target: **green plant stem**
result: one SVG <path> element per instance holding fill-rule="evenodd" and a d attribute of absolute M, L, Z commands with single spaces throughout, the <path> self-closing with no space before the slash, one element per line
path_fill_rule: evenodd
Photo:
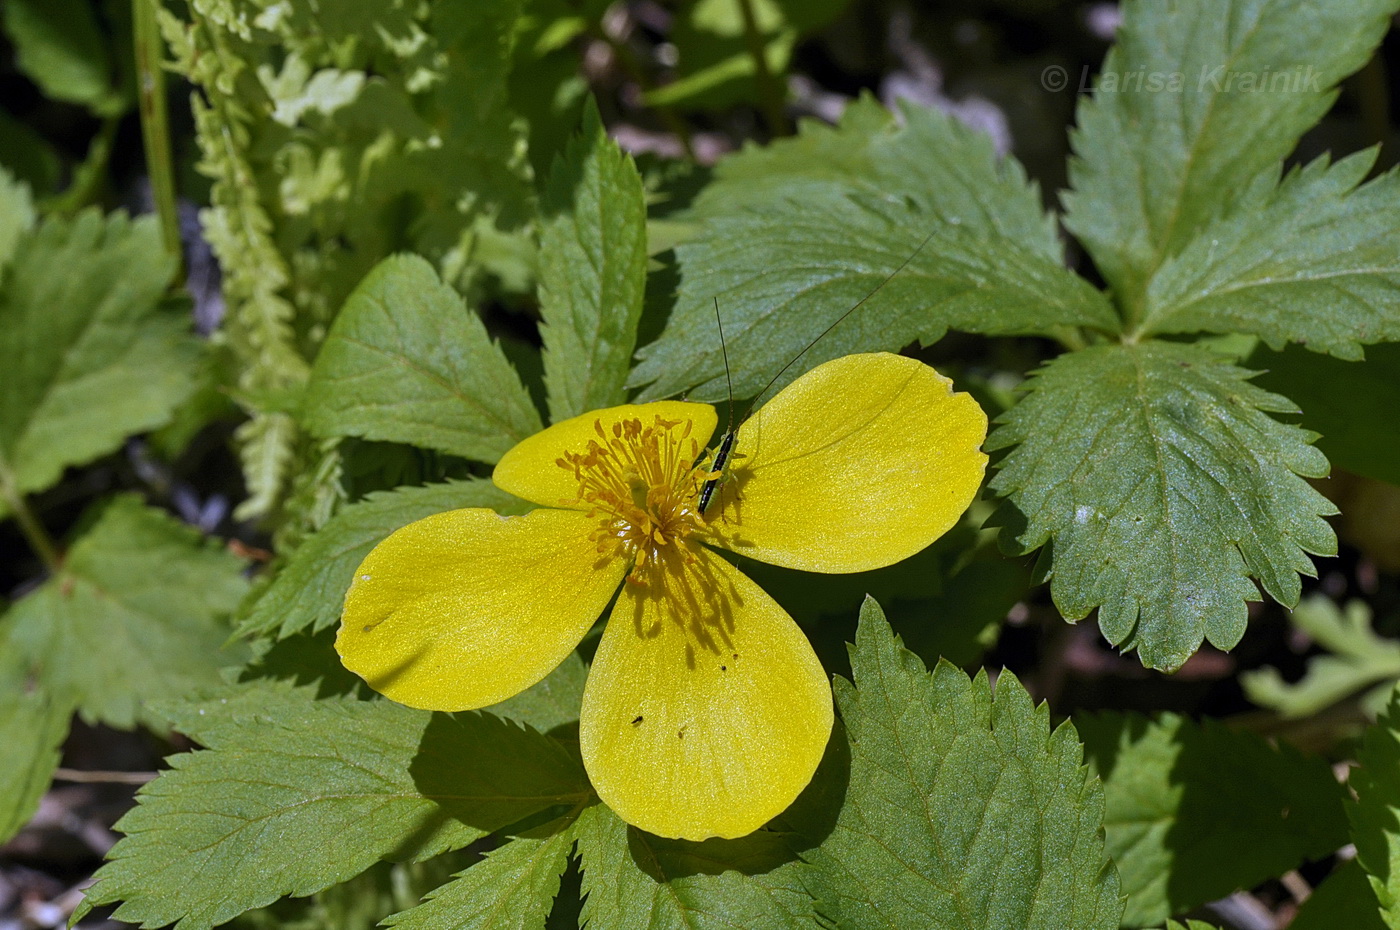
<path fill-rule="evenodd" d="M 737 0 L 744 23 L 745 40 L 754 63 L 756 84 L 761 108 L 773 138 L 788 135 L 791 131 L 784 107 L 785 95 L 775 76 L 769 68 L 766 55 L 764 38 L 759 28 L 751 0 Z"/>
<path fill-rule="evenodd" d="M 592 35 L 609 46 L 623 71 L 645 92 L 655 87 L 625 44 L 616 40 L 602 28 L 591 30 Z M 689 161 L 695 161 L 695 156 L 690 129 L 671 107 L 657 105 L 653 107 L 665 125 L 678 139 Z"/>
<path fill-rule="evenodd" d="M 1250 731 L 1270 739 L 1282 740 L 1306 752 L 1324 754 L 1333 750 L 1339 742 L 1352 738 L 1371 722 L 1361 706 L 1362 695 L 1353 695 L 1316 714 L 1296 719 L 1285 718 L 1272 711 L 1254 711 L 1226 718 L 1222 721 L 1232 729 Z"/>
<path fill-rule="evenodd" d="M 1083 333 L 1079 328 L 1070 326 L 1062 326 L 1052 329 L 1052 337 L 1066 349 L 1070 351 L 1076 351 L 1088 347 L 1088 341 Z"/>
<path fill-rule="evenodd" d="M 54 773 L 54 780 L 76 783 L 91 784 L 121 784 L 141 786 L 153 781 L 159 774 L 154 771 L 117 771 L 83 770 L 59 767 Z"/>
<path fill-rule="evenodd" d="M 106 170 L 112 151 L 114 138 L 120 121 L 115 115 L 105 118 L 98 132 L 91 142 L 83 162 L 75 169 L 71 183 L 63 192 L 46 200 L 41 206 L 42 211 L 63 214 L 73 214 L 96 201 L 106 178 Z"/>
<path fill-rule="evenodd" d="M 168 253 L 179 262 L 182 257 L 164 72 L 162 68 L 163 46 L 156 19 L 156 0 L 133 0 L 134 47 L 138 89 L 138 102 L 147 167 L 155 208 L 160 220 L 163 238 Z"/>
<path fill-rule="evenodd" d="M 14 518 L 22 534 L 31 548 L 38 556 L 50 573 L 55 574 L 61 569 L 61 556 L 53 540 L 31 509 L 25 496 L 14 486 L 13 479 L 7 468 L 0 464 L 0 497 Z"/>

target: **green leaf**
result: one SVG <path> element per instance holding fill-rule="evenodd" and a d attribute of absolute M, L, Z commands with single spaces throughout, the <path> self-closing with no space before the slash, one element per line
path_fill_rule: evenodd
<path fill-rule="evenodd" d="M 93 14 L 95 7 L 84 0 L 7 0 L 4 6 L 4 27 L 15 47 L 17 65 L 49 98 L 85 105 L 100 115 L 113 116 L 123 111 L 124 102 L 114 86 L 113 64 Z"/>
<path fill-rule="evenodd" d="M 194 387 L 198 352 L 183 315 L 156 310 L 173 269 L 153 217 L 131 221 L 119 213 L 105 219 L 95 211 L 86 211 L 71 220 L 51 216 L 19 244 L 0 290 L 0 427 L 0 488 L 15 495 L 49 488 L 67 466 L 85 463 L 118 447 L 126 436 L 163 425 Z"/>
<path fill-rule="evenodd" d="M 1388 343 L 1367 347 L 1365 362 L 1345 361 L 1292 345 L 1277 353 L 1260 348 L 1249 357 L 1247 366 L 1264 370 L 1255 381 L 1267 390 L 1282 391 L 1302 409 L 1302 425 L 1321 434 L 1316 444 L 1335 465 L 1355 473 L 1400 485 L 1400 440 L 1392 430 L 1379 428 L 1400 408 L 1400 344 Z M 1322 304 L 1313 312 L 1323 312 Z"/>
<path fill-rule="evenodd" d="M 1306 860 L 1325 856 L 1346 842 L 1341 806 L 1344 791 L 1323 759 L 1305 757 L 1288 747 L 1277 747 L 1250 733 L 1232 731 L 1211 720 L 1198 724 L 1171 714 L 1152 721 L 1136 715 L 1103 714 L 1075 718 L 1089 761 L 1103 783 L 1107 848 L 1118 870 L 1128 905 L 1123 920 L 1126 926 L 1156 925 L 1169 916 L 1280 875 Z"/>
<path fill-rule="evenodd" d="M 743 571 L 782 606 L 805 630 L 826 667 L 838 675 L 848 668 L 847 643 L 854 635 L 860 607 L 867 595 L 879 601 L 887 619 L 907 649 L 933 665 L 941 657 L 960 667 L 972 666 L 995 643 L 1007 614 L 1031 587 L 1030 566 L 1025 559 L 1008 559 L 997 552 L 997 529 L 980 529 L 995 506 L 989 501 L 976 502 L 960 522 L 933 545 L 900 563 L 871 571 L 837 575 L 814 574 L 749 561 Z"/>
<path fill-rule="evenodd" d="M 1330 165 L 1325 156 L 1291 173 L 1264 202 L 1212 224 L 1177 255 L 1165 262 L 1148 287 L 1142 330 L 1150 333 L 1241 332 L 1259 335 L 1275 350 L 1290 341 L 1350 360 L 1362 358 L 1362 344 L 1400 338 L 1400 174 L 1390 173 L 1358 187 L 1374 163 L 1378 150 L 1370 149 Z"/>
<path fill-rule="evenodd" d="M 708 220 L 772 203 L 787 202 L 830 187 L 892 199 L 911 198 L 924 211 L 986 237 L 1016 241 L 1025 249 L 1058 264 L 1064 257 L 1055 219 L 1045 211 L 1037 186 L 1028 180 L 1022 166 L 1013 159 L 997 156 L 993 140 L 936 108 L 901 106 L 902 122 L 868 95 L 850 104 L 835 128 L 815 119 L 802 120 L 796 137 L 776 141 L 767 147 L 750 146 L 718 163 L 715 180 L 700 193 L 695 213 Z"/>
<path fill-rule="evenodd" d="M 566 823 L 557 821 L 511 839 L 435 891 L 417 906 L 384 919 L 382 926 L 413 930 L 543 930 L 575 840 Z"/>
<path fill-rule="evenodd" d="M 1100 628 L 1111 643 L 1138 651 L 1145 666 L 1166 669 L 1178 668 L 1206 639 L 1223 650 L 1235 646 L 1246 628 L 1245 601 L 1259 599 L 1252 577 L 1275 599 L 1291 607 L 1300 595 L 1299 573 L 1314 574 L 1309 554 L 1335 554 L 1335 536 L 1321 517 L 1337 510 L 1301 478 L 1327 475 L 1327 460 L 1310 444 L 1313 435 L 1270 418 L 1268 412 L 1293 412 L 1290 402 L 1247 383 L 1248 373 L 1203 347 L 1151 342 L 1090 348 L 1058 357 L 1029 381 L 1029 393 L 1003 417 L 987 444 L 989 451 L 1015 445 L 990 485 L 1012 504 L 1000 516 L 1017 548 L 1025 553 L 1053 540 L 1052 595 L 1063 616 L 1076 621 L 1098 606 Z"/>
<path fill-rule="evenodd" d="M 258 656 L 239 673 L 238 682 L 272 679 L 315 686 L 316 697 L 355 696 L 372 699 L 376 695 L 360 677 L 344 668 L 334 647 L 335 631 L 328 628 L 313 633 L 303 632 L 273 641 L 261 640 L 254 643 Z M 571 654 L 545 678 L 519 694 L 483 710 L 493 715 L 568 740 L 577 740 L 577 725 L 588 668 L 577 652 Z"/>
<path fill-rule="evenodd" d="M 422 257 L 401 254 L 384 260 L 369 273 L 347 300 L 316 359 L 303 403 L 303 419 L 308 428 L 324 437 L 350 435 L 417 445 L 491 463 L 516 443 L 541 429 L 540 418 L 525 388 L 477 316 Z"/>
<path fill-rule="evenodd" d="M 661 337 L 638 352 L 643 361 L 634 371 L 633 384 L 647 384 L 640 397 L 651 400 L 693 387 L 692 398 L 725 399 L 728 389 L 714 304 L 718 301 L 735 397 L 755 397 L 789 363 L 800 358 L 772 387 L 779 387 L 822 361 L 859 351 L 896 350 L 916 340 L 925 345 L 938 341 L 950 328 L 990 334 L 1051 333 L 1066 326 L 1110 327 L 1112 318 L 1106 300 L 1081 278 L 1009 241 L 995 241 L 910 209 L 903 201 L 851 199 L 834 190 L 814 191 L 801 201 L 773 205 L 770 210 L 727 216 L 707 223 L 703 237 L 676 248 L 683 274 L 678 302 Z"/>
<path fill-rule="evenodd" d="M 360 677 L 344 667 L 334 647 L 336 630 L 325 629 L 315 633 L 304 632 L 276 640 L 258 639 L 249 644 L 255 655 L 233 678 L 234 683 L 267 683 L 272 680 L 313 687 L 315 697 L 353 696 L 372 700 L 378 696 Z"/>
<path fill-rule="evenodd" d="M 1400 929 L 1400 690 L 1396 690 L 1386 711 L 1365 733 L 1362 747 L 1357 756 L 1357 767 L 1351 772 L 1349 783 L 1357 799 L 1346 807 L 1351 825 L 1351 837 L 1357 848 L 1357 859 L 1366 873 L 1379 903 L 1381 915 L 1388 927 Z"/>
<path fill-rule="evenodd" d="M 805 869 L 789 848 L 785 836 L 763 830 L 735 840 L 710 839 L 700 843 L 660 838 L 628 826 L 602 804 L 584 809 L 575 826 L 586 897 L 583 914 L 587 926 L 596 930 L 624 930 L 641 926 L 653 930 L 715 930 L 753 927 L 768 930 L 794 930 L 813 926 L 812 902 L 800 881 Z"/>
<path fill-rule="evenodd" d="M 0 624 L 0 745 L 7 748 L 0 756 L 0 845 L 14 836 L 34 814 L 60 760 L 60 747 L 69 730 L 71 704 L 26 681 L 27 676 L 19 655 L 8 639 L 8 624 Z"/>
<path fill-rule="evenodd" d="M 30 188 L 0 166 L 0 281 L 3 281 L 6 270 L 21 239 L 34 226 L 35 214 Z"/>
<path fill-rule="evenodd" d="M 1309 659 L 1305 676 L 1294 684 L 1287 683 L 1277 669 L 1271 667 L 1242 673 L 1241 682 L 1250 700 L 1287 718 L 1298 718 L 1310 716 L 1359 691 L 1383 683 L 1375 698 L 1383 703 L 1388 696 L 1394 679 L 1400 678 L 1400 642 L 1376 635 L 1372 627 L 1372 611 L 1364 601 L 1349 601 L 1343 610 L 1324 595 L 1318 594 L 1305 599 L 1291 614 L 1292 623 L 1326 650 L 1326 654 Z"/>
<path fill-rule="evenodd" d="M 233 930 L 374 930 L 386 915 L 409 908 L 429 892 L 447 881 L 453 873 L 478 856 L 464 852 L 436 857 L 426 862 L 378 863 L 359 875 L 307 898 L 285 898 L 265 907 L 242 914 L 227 925 Z"/>
<path fill-rule="evenodd" d="M 10 608 L 11 639 L 49 693 L 75 704 L 82 718 L 126 729 L 139 722 L 163 729 L 164 719 L 152 711 L 148 702 L 180 696 L 221 683 L 219 669 L 242 658 L 240 649 L 221 650 L 230 633 L 223 619 L 246 593 L 241 561 L 191 528 L 127 495 L 108 502 L 94 526 L 71 547 L 60 572 Z"/>
<path fill-rule="evenodd" d="M 305 629 L 317 631 L 339 621 L 345 595 L 357 566 L 377 543 L 407 524 L 436 513 L 467 507 L 488 507 L 503 513 L 522 513 L 523 503 L 482 478 L 374 493 L 341 509 L 324 527 L 299 546 L 271 584 L 258 597 L 238 626 L 239 635 L 273 635 L 280 638 Z"/>
<path fill-rule="evenodd" d="M 1386 930 L 1386 923 L 1381 919 L 1378 902 L 1365 873 L 1355 859 L 1341 863 L 1312 893 L 1299 907 L 1295 916 L 1288 926 L 1288 930 L 1336 930 L 1341 927 L 1350 930 Z"/>
<path fill-rule="evenodd" d="M 1047 706 L 1034 707 L 1028 693 L 1009 672 L 1002 672 L 994 692 L 984 671 L 970 681 L 964 673 L 942 661 L 931 673 L 893 637 L 877 604 L 867 600 L 851 658 L 855 684 L 836 679 L 837 702 L 849 735 L 851 758 L 849 785 L 834 828 L 805 858 L 816 868 L 812 883 L 821 913 L 846 928 L 1045 928 L 1118 928 L 1121 909 L 1117 878 L 1105 854 L 1100 831 L 1104 794 L 1081 764 L 1081 749 L 1072 724 L 1051 728 Z"/>
<path fill-rule="evenodd" d="M 54 145 L 28 124 L 17 119 L 5 110 L 0 109 L 0 164 L 13 173 L 14 177 L 42 196 L 56 193 L 62 171 L 61 160 Z"/>
<path fill-rule="evenodd" d="M 1016 603 L 1025 597 L 1029 588 L 1030 567 L 1017 560 L 996 558 L 969 562 L 947 580 L 941 593 L 925 602 L 926 607 L 913 616 L 890 622 L 909 650 L 929 661 L 941 658 L 956 666 L 965 667 L 976 663 L 998 640 L 1003 622 Z"/>
<path fill-rule="evenodd" d="M 88 907 L 122 902 L 114 918 L 151 928 L 178 921 L 182 930 L 210 927 L 285 895 L 306 896 L 354 876 L 380 859 L 417 861 L 454 849 L 556 804 L 582 804 L 591 794 L 579 764 L 555 741 L 486 714 L 435 715 L 384 701 L 313 700 L 305 690 L 253 686 L 206 703 L 178 705 L 170 715 L 174 727 L 209 748 L 169 759 L 172 768 L 140 791 L 137 805 L 116 826 L 127 835 L 112 850 L 85 902 Z"/>
<path fill-rule="evenodd" d="M 595 105 L 586 108 L 581 136 L 572 139 L 551 174 L 543 208 L 546 218 L 541 236 L 539 296 L 550 419 L 556 423 L 590 410 L 622 404 L 627 398 L 624 390 L 641 313 L 647 263 L 646 212 L 641 179 L 633 163 L 605 133 Z"/>
<path fill-rule="evenodd" d="M 577 723 L 589 667 L 576 652 L 571 654 L 545 678 L 524 691 L 500 703 L 487 708 L 490 713 L 545 733 L 550 733 Z"/>
<path fill-rule="evenodd" d="M 752 397 L 831 325 L 864 298 L 870 299 L 812 347 L 787 374 L 792 377 L 825 360 L 860 350 L 898 349 L 915 340 L 931 344 L 951 328 L 991 334 L 1052 333 L 1067 325 L 1114 330 L 1118 321 L 1104 296 L 1061 264 L 1061 248 L 1036 191 L 1014 160 L 997 158 L 990 140 L 937 111 L 907 107 L 902 128 L 873 101 L 852 106 L 838 129 L 806 125 L 798 138 L 728 158 L 695 210 L 706 221 L 698 237 L 676 248 L 682 278 L 676 305 L 659 340 L 642 348 L 630 384 L 647 386 L 641 396 L 648 400 L 695 387 L 694 397 L 723 399 L 728 388 L 714 308 L 718 301 L 736 397 Z"/>
<path fill-rule="evenodd" d="M 1080 101 L 1070 170 L 1072 192 L 1065 196 L 1067 227 L 1081 240 L 1133 320 L 1137 318 L 1147 283 L 1153 273 L 1215 220 L 1234 211 L 1247 213 L 1302 135 L 1331 107 L 1339 80 L 1362 66 L 1382 37 L 1397 6 L 1394 0 L 1366 0 L 1345 4 L 1319 4 L 1306 0 L 1222 0 L 1184 13 L 1178 4 L 1138 0 L 1125 4 L 1115 43 L 1104 63 L 1094 96 Z"/>

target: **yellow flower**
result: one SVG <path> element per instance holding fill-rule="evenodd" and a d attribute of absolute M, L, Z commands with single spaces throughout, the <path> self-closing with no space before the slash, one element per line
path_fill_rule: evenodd
<path fill-rule="evenodd" d="M 493 471 L 496 485 L 541 507 L 517 518 L 478 508 L 446 512 L 409 524 L 382 541 L 363 561 L 348 593 L 336 646 L 345 665 L 386 696 L 413 707 L 450 711 L 487 707 L 541 680 L 571 652 L 616 593 L 616 600 L 589 674 L 579 720 L 584 765 L 600 798 L 628 823 L 663 836 L 696 839 L 745 836 L 785 809 L 809 782 L 828 742 L 834 715 L 828 678 L 803 634 L 782 608 L 710 546 L 776 565 L 825 573 L 859 572 L 893 564 L 924 548 L 958 521 L 982 481 L 987 420 L 977 403 L 924 363 L 882 353 L 848 356 L 820 365 L 788 386 L 739 428 L 730 474 L 703 515 L 697 497 L 710 472 L 702 453 L 718 422 L 709 405 L 672 400 L 604 409 L 555 424 L 509 450 Z"/>

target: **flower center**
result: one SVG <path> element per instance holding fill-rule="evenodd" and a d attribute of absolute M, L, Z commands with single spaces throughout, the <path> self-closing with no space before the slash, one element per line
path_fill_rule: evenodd
<path fill-rule="evenodd" d="M 567 452 L 556 464 L 572 472 L 579 482 L 579 495 L 575 501 L 590 504 L 588 515 L 599 519 L 599 528 L 590 534 L 600 554 L 635 560 L 629 579 L 642 584 L 649 569 L 671 554 L 693 562 L 693 556 L 679 543 L 691 534 L 706 529 L 697 504 L 699 489 L 711 472 L 695 464 L 701 452 L 690 421 L 667 420 L 658 415 L 646 426 L 640 417 L 614 423 L 609 431 L 595 420 L 596 440 L 591 440 L 585 453 Z"/>

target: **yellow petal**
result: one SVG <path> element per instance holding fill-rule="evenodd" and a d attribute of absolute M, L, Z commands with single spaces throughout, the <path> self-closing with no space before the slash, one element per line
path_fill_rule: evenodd
<path fill-rule="evenodd" d="M 987 460 L 980 448 L 987 431 L 987 416 L 968 393 L 953 393 L 951 381 L 919 361 L 886 353 L 845 356 L 819 366 L 787 386 L 739 429 L 730 476 L 706 516 L 720 544 L 754 559 L 791 568 L 828 573 L 860 572 L 891 565 L 923 549 L 954 525 L 978 492 Z"/>
<path fill-rule="evenodd" d="M 746 835 L 786 809 L 810 781 L 829 738 L 833 717 L 829 680 L 806 639 L 791 618 L 756 585 L 715 554 L 699 550 L 697 563 L 682 567 L 678 558 L 666 564 L 664 585 L 654 572 L 647 586 L 626 582 L 600 642 L 583 698 L 579 735 L 585 767 L 601 799 L 627 822 L 657 835 L 695 840 Z"/>
<path fill-rule="evenodd" d="M 676 401 L 661 401 L 638 405 L 625 405 L 593 411 L 555 424 L 517 444 L 504 455 L 495 467 L 492 477 L 498 487 L 520 498 L 550 507 L 586 507 L 575 502 L 580 488 L 573 472 L 560 466 L 557 461 L 567 453 L 585 454 L 591 442 L 599 441 L 597 426 L 609 434 L 615 424 L 637 417 L 650 427 L 656 417 L 680 423 L 682 433 L 685 424 L 690 423 L 690 435 L 702 451 L 716 427 L 717 417 L 714 407 L 704 404 Z"/>
<path fill-rule="evenodd" d="M 344 665 L 389 698 L 414 707 L 450 711 L 472 709 L 497 703 L 538 682 L 566 657 L 605 608 L 628 566 L 617 559 L 600 564 L 595 544 L 587 537 L 596 524 L 577 512 L 540 509 L 519 517 L 503 517 L 488 509 L 471 508 L 440 513 L 404 526 L 376 546 L 360 565 L 348 593 L 336 646 Z"/>

